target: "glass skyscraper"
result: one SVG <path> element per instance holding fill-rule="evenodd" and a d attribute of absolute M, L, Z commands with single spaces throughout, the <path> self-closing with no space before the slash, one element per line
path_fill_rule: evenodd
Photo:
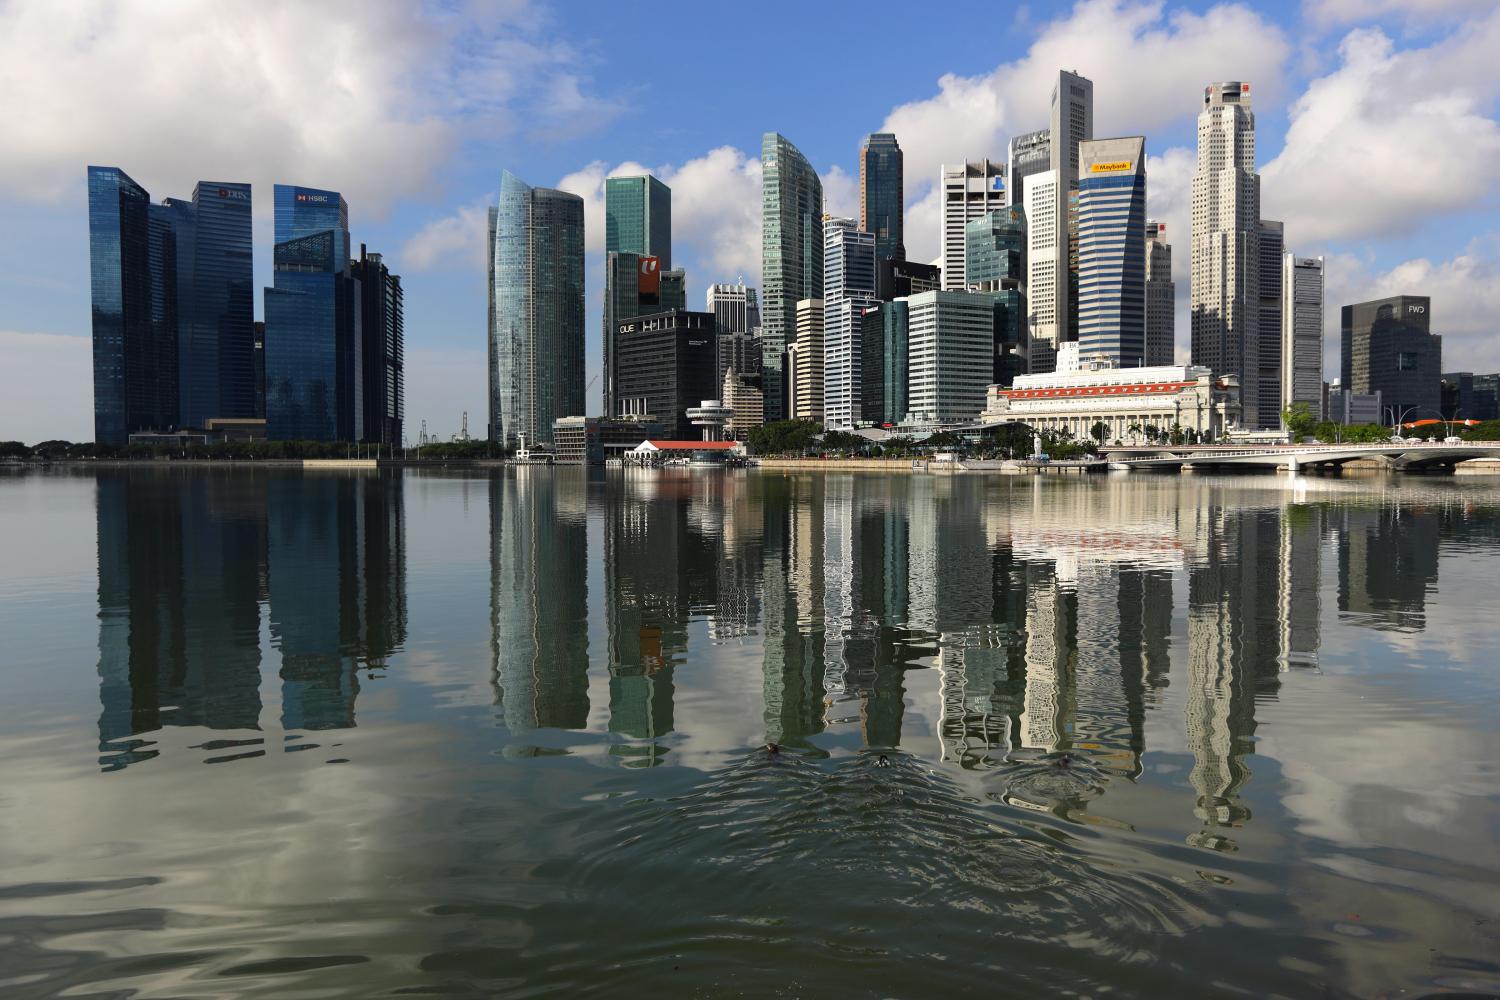
<path fill-rule="evenodd" d="M 995 304 L 995 360 L 993 377 L 996 383 L 1009 384 L 1014 375 L 1025 373 L 1023 351 L 1026 344 L 1027 326 L 1025 290 L 1027 227 L 1024 209 L 1018 205 L 990 212 L 965 226 L 966 284 L 971 289 L 989 296 Z"/>
<path fill-rule="evenodd" d="M 672 268 L 671 225 L 671 190 L 665 183 L 650 175 L 608 177 L 605 182 L 605 196 L 606 252 L 625 252 L 657 257 L 664 272 Z"/>
<path fill-rule="evenodd" d="M 179 401 L 181 426 L 200 427 L 212 417 L 248 418 L 256 416 L 251 211 L 251 186 L 245 183 L 200 181 L 195 187 L 191 205 L 169 200 L 184 216 L 191 209 L 191 257 L 179 273 L 191 273 L 180 290 L 179 301 L 184 302 L 179 337 Z"/>
<path fill-rule="evenodd" d="M 357 284 L 350 271 L 347 204 L 338 192 L 278 184 L 274 191 L 274 287 L 265 289 L 267 436 L 274 440 L 358 441 L 364 437 Z"/>
<path fill-rule="evenodd" d="M 787 418 L 784 354 L 796 331 L 797 301 L 823 299 L 822 185 L 816 171 L 795 146 L 776 132 L 763 135 L 762 152 L 762 346 L 764 365 L 764 405 L 766 422 Z"/>
<path fill-rule="evenodd" d="M 904 234 L 904 156 L 893 133 L 872 133 L 866 139 L 860 154 L 860 229 L 875 236 L 875 260 L 905 259 Z"/>
<path fill-rule="evenodd" d="M 365 246 L 361 244 L 359 260 L 352 262 L 351 270 L 358 283 L 360 298 L 359 319 L 364 441 L 399 446 L 404 438 L 404 318 L 401 277 L 390 273 L 380 253 L 367 253 Z"/>
<path fill-rule="evenodd" d="M 492 255 L 494 302 L 491 347 L 489 438 L 514 447 L 523 434 L 528 445 L 551 443 L 554 419 L 584 414 L 584 226 L 582 198 L 566 192 L 529 186 L 506 170 L 502 176 Z"/>
<path fill-rule="evenodd" d="M 1078 338 L 1080 359 L 1122 367 L 1137 367 L 1145 364 L 1146 272 L 1146 181 L 1143 137 L 1085 140 L 1079 144 L 1078 275 Z"/>
<path fill-rule="evenodd" d="M 88 187 L 95 419 L 95 440 L 101 443 L 125 444 L 131 431 L 166 428 L 176 424 L 176 341 L 163 342 L 161 316 L 153 316 L 153 303 L 159 310 L 167 304 L 168 292 L 159 284 L 153 289 L 153 257 L 162 265 L 169 229 L 160 213 L 153 227 L 149 194 L 119 168 L 88 166 Z M 155 253 L 152 248 L 153 232 L 156 237 Z"/>

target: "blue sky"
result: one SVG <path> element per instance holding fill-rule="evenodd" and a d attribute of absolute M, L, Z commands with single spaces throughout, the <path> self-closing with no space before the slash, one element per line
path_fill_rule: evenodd
<path fill-rule="evenodd" d="M 1187 199 L 1200 88 L 1216 78 L 1252 81 L 1265 216 L 1284 219 L 1292 250 L 1329 256 L 1328 378 L 1337 373 L 1337 305 L 1382 293 L 1430 294 L 1448 368 L 1500 369 L 1500 228 L 1492 164 L 1500 154 L 1500 4 L 1470 0 L 1314 0 L 1255 5 L 1105 1 L 992 8 L 981 30 L 961 31 L 904 3 L 864 3 L 852 28 L 847 5 L 764 3 L 753 8 L 667 2 L 639 5 L 482 0 L 419 4 L 379 0 L 318 10 L 304 3 L 224 4 L 0 0 L 0 86 L 10 118 L 0 164 L 0 438 L 90 437 L 89 314 L 84 169 L 89 162 L 121 166 L 156 197 L 187 196 L 198 178 L 251 181 L 256 198 L 258 283 L 268 283 L 270 186 L 281 181 L 341 190 L 349 200 L 352 238 L 388 255 L 407 285 L 408 428 L 451 434 L 467 408 L 472 429 L 484 427 L 484 210 L 506 168 L 534 184 L 572 189 L 589 200 L 589 377 L 597 373 L 602 178 L 633 165 L 656 169 L 674 188 L 676 262 L 688 269 L 690 304 L 700 308 L 706 284 L 739 276 L 759 285 L 759 135 L 772 128 L 792 138 L 824 175 L 830 210 L 854 214 L 857 145 L 868 131 L 894 129 L 907 153 L 908 247 L 927 260 L 937 253 L 936 211 L 928 192 L 943 160 L 1002 156 L 1008 135 L 1044 125 L 1050 76 L 1067 67 L 1096 81 L 1096 135 L 1146 134 L 1150 211 L 1170 224 L 1181 308 L 1187 302 Z M 1186 311 L 1179 308 L 1178 345 L 1186 353 Z"/>

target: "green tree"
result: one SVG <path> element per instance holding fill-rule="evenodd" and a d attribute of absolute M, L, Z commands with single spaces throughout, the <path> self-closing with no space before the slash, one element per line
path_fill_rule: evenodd
<path fill-rule="evenodd" d="M 774 422 L 752 429 L 747 436 L 747 445 L 750 451 L 757 455 L 802 455 L 815 440 L 821 429 L 815 422 L 808 420 L 785 420 Z"/>
<path fill-rule="evenodd" d="M 1090 428 L 1090 436 L 1098 443 L 1102 445 L 1108 433 L 1108 426 L 1102 421 L 1096 421 Z"/>
<path fill-rule="evenodd" d="M 1292 406 L 1282 412 L 1281 416 L 1284 424 L 1290 433 L 1293 442 L 1300 442 L 1305 436 L 1314 435 L 1318 422 L 1311 411 L 1309 404 L 1305 402 L 1295 402 Z"/>

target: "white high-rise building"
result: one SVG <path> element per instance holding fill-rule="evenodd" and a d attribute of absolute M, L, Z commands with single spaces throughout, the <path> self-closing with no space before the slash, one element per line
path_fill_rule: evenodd
<path fill-rule="evenodd" d="M 823 377 L 824 349 L 824 301 L 820 299 L 803 299 L 795 303 L 795 339 L 788 349 L 788 389 L 789 417 L 793 419 L 810 420 L 821 424 L 824 420 Z"/>
<path fill-rule="evenodd" d="M 1307 403 L 1313 416 L 1322 419 L 1323 328 L 1324 318 L 1324 257 L 1298 257 L 1290 252 L 1283 256 L 1282 282 L 1281 337 L 1283 366 L 1281 380 L 1281 410 L 1289 409 L 1297 402 Z"/>
<path fill-rule="evenodd" d="M 1208 366 L 1218 375 L 1237 375 L 1241 388 L 1243 425 L 1261 427 L 1259 408 L 1260 216 L 1260 180 L 1255 168 L 1254 120 L 1248 83 L 1231 81 L 1213 83 L 1204 89 L 1203 108 L 1198 118 L 1198 164 L 1192 181 L 1191 286 L 1191 352 L 1193 364 Z"/>
<path fill-rule="evenodd" d="M 1067 300 L 1067 278 L 1066 229 L 1062 232 L 1060 246 L 1055 207 L 1058 197 L 1058 173 L 1052 170 L 1031 174 L 1026 180 L 1024 208 L 1027 221 L 1027 280 L 1028 370 L 1033 373 L 1054 371 L 1061 330 L 1058 316 L 1059 304 L 1066 320 Z M 1062 270 L 1062 284 L 1059 292 L 1059 262 Z"/>
<path fill-rule="evenodd" d="M 925 423 L 946 423 L 977 420 L 985 408 L 987 388 L 993 380 L 994 310 L 993 299 L 988 294 L 957 291 L 932 291 L 908 297 L 909 322 L 908 410 L 912 420 Z"/>
<path fill-rule="evenodd" d="M 865 310 L 879 304 L 876 295 L 876 240 L 874 234 L 860 230 L 853 219 L 824 216 L 824 307 L 823 410 L 826 427 L 843 429 L 852 428 L 861 418 L 861 319 Z"/>
<path fill-rule="evenodd" d="M 719 336 L 738 333 L 747 334 L 760 325 L 760 314 L 756 288 L 747 286 L 742 278 L 736 283 L 716 283 L 709 286 L 706 296 L 706 310 L 715 314 L 716 332 Z"/>
<path fill-rule="evenodd" d="M 1072 256 L 1069 249 L 1071 197 L 1079 189 L 1079 143 L 1093 139 L 1093 82 L 1075 73 L 1061 70 L 1051 95 L 1050 148 L 1050 169 L 1057 174 L 1057 193 L 1052 205 L 1054 224 L 1055 259 L 1054 306 L 1053 311 L 1056 317 L 1056 338 L 1059 343 L 1077 340 L 1076 320 L 1070 300 Z"/>
<path fill-rule="evenodd" d="M 941 259 L 941 281 L 943 290 L 963 290 L 965 286 L 965 269 L 966 257 L 965 228 L 969 222 L 995 210 L 1007 207 L 1005 164 L 985 159 L 957 165 L 942 165 L 940 181 L 942 202 Z"/>
<path fill-rule="evenodd" d="M 1175 288 L 1172 278 L 1172 248 L 1166 237 L 1166 225 L 1149 219 L 1146 224 L 1146 326 L 1145 365 L 1149 367 L 1173 364 L 1175 352 Z"/>

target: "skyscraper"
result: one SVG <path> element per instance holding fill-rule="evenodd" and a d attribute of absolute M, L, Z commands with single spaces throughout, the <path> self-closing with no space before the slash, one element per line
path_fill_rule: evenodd
<path fill-rule="evenodd" d="M 1025 373 L 1024 349 L 1027 329 L 1025 279 L 1027 229 L 1024 211 L 1020 206 L 1012 206 L 1005 209 L 994 211 L 968 224 L 965 237 L 967 282 L 969 289 L 989 296 L 995 304 L 995 359 L 993 381 L 1007 385 L 1014 375 Z"/>
<path fill-rule="evenodd" d="M 994 305 L 987 295 L 955 291 L 935 291 L 913 296 L 907 300 L 909 311 L 909 367 L 908 410 L 917 421 L 948 422 L 978 419 L 985 407 L 986 390 L 993 378 L 994 356 Z"/>
<path fill-rule="evenodd" d="M 824 302 L 820 299 L 803 299 L 795 304 L 796 337 L 789 350 L 788 391 L 791 419 L 810 420 L 821 424 L 824 420 Z"/>
<path fill-rule="evenodd" d="M 1261 219 L 1257 228 L 1259 246 L 1256 258 L 1259 272 L 1257 279 L 1259 302 L 1257 313 L 1259 371 L 1257 380 L 1259 396 L 1257 407 L 1259 426 L 1263 428 L 1280 428 L 1281 389 L 1285 366 L 1282 350 L 1282 259 L 1284 255 L 1284 236 L 1282 222 Z"/>
<path fill-rule="evenodd" d="M 1058 171 L 1050 169 L 1032 174 L 1028 179 L 1025 192 L 1024 212 L 1027 220 L 1027 252 L 1026 257 L 1028 326 L 1026 348 L 1029 372 L 1035 374 L 1051 372 L 1055 369 L 1057 352 L 1067 316 L 1067 278 L 1066 229 L 1062 231 L 1060 241 L 1057 226 L 1056 204 L 1059 193 Z"/>
<path fill-rule="evenodd" d="M 904 419 L 907 414 L 909 326 L 908 298 L 903 297 L 890 302 L 881 303 L 877 309 L 866 312 L 861 319 L 862 349 L 861 375 L 862 379 L 862 419 L 879 425 L 894 424 Z"/>
<path fill-rule="evenodd" d="M 941 169 L 940 182 L 942 206 L 941 253 L 941 283 L 944 290 L 961 290 L 965 288 L 965 228 L 968 223 L 990 212 L 1006 207 L 1005 165 L 985 159 L 951 166 L 944 163 Z"/>
<path fill-rule="evenodd" d="M 618 416 L 621 409 L 617 384 L 619 366 L 616 356 L 616 344 L 621 325 L 637 316 L 673 309 L 686 310 L 685 273 L 681 270 L 661 270 L 660 258 L 623 251 L 606 253 L 602 342 L 604 354 L 603 383 L 603 401 L 605 416 Z"/>
<path fill-rule="evenodd" d="M 1204 89 L 1203 108 L 1198 118 L 1198 161 L 1192 184 L 1191 283 L 1191 363 L 1206 366 L 1221 375 L 1236 375 L 1240 379 L 1243 423 L 1249 427 L 1261 427 L 1259 307 L 1260 243 L 1259 212 L 1260 179 L 1255 170 L 1255 134 L 1248 82 L 1231 81 L 1211 84 Z"/>
<path fill-rule="evenodd" d="M 730 367 L 740 376 L 758 375 L 764 362 L 760 354 L 759 332 L 761 321 L 756 289 L 748 286 L 741 279 L 736 284 L 716 283 L 709 286 L 706 297 L 707 311 L 714 313 L 718 342 L 718 380 L 721 385 Z"/>
<path fill-rule="evenodd" d="M 1014 207 L 1023 206 L 1026 180 L 1031 175 L 1051 169 L 1051 141 L 1049 128 L 1012 136 L 1008 146 L 1008 205 Z"/>
<path fill-rule="evenodd" d="M 765 378 L 764 393 L 767 422 L 786 418 L 787 412 L 782 355 L 796 333 L 798 301 L 823 298 L 822 185 L 815 170 L 795 146 L 778 133 L 768 132 L 762 138 L 762 285 L 764 296 L 762 339 Z"/>
<path fill-rule="evenodd" d="M 877 303 L 875 292 L 877 240 L 874 234 L 857 228 L 853 219 L 824 216 L 824 351 L 823 369 L 824 389 L 824 417 L 828 427 L 849 428 L 861 419 L 861 315 Z"/>
<path fill-rule="evenodd" d="M 527 443 L 550 443 L 555 419 L 584 413 L 584 240 L 583 199 L 567 192 L 529 186 L 506 170 L 502 176 L 494 242 L 494 324 L 491 330 L 493 364 L 490 371 L 490 439 L 514 447 L 523 434 Z"/>
<path fill-rule="evenodd" d="M 895 135 L 890 133 L 875 133 L 868 135 L 860 151 L 860 212 L 859 229 L 874 236 L 876 262 L 887 259 L 905 259 L 904 234 L 904 157 Z"/>
<path fill-rule="evenodd" d="M 1324 288 L 1324 261 L 1322 257 L 1303 258 L 1287 252 L 1283 257 L 1281 327 L 1281 354 L 1283 365 L 1280 381 L 1280 410 L 1287 410 L 1297 403 L 1306 403 L 1314 417 L 1321 418 L 1323 359 Z"/>
<path fill-rule="evenodd" d="M 248 418 L 256 415 L 254 356 L 251 185 L 244 183 L 200 181 L 195 187 L 190 208 L 192 217 L 191 258 L 179 263 L 191 269 L 190 283 L 178 299 L 185 304 L 179 318 L 179 425 L 200 428 L 212 417 Z"/>
<path fill-rule="evenodd" d="M 1341 307 L 1341 388 L 1359 395 L 1380 392 L 1384 420 L 1391 424 L 1440 416 L 1441 398 L 1441 337 L 1430 333 L 1431 305 L 1427 296 L 1400 295 Z"/>
<path fill-rule="evenodd" d="M 1081 360 L 1119 367 L 1136 367 L 1145 364 L 1146 291 L 1145 286 L 1145 230 L 1146 184 L 1143 136 L 1085 141 L 1079 144 L 1078 285 L 1078 341 Z"/>
<path fill-rule="evenodd" d="M 1145 229 L 1145 273 L 1146 295 L 1145 336 L 1145 365 L 1149 367 L 1173 364 L 1175 353 L 1175 288 L 1172 278 L 1171 244 L 1166 241 L 1166 224 L 1148 220 Z"/>
<path fill-rule="evenodd" d="M 651 175 L 608 177 L 605 182 L 605 250 L 631 253 L 658 258 L 663 272 L 672 268 L 671 190 L 666 184 Z"/>
<path fill-rule="evenodd" d="M 365 245 L 361 243 L 360 258 L 351 265 L 360 290 L 360 344 L 364 441 L 394 446 L 400 446 L 404 437 L 404 303 L 400 276 L 391 274 L 381 255 L 367 253 Z"/>
<path fill-rule="evenodd" d="M 716 379 L 715 322 L 711 313 L 672 309 L 639 316 L 619 323 L 617 396 L 622 411 L 653 416 L 675 440 L 688 440 L 698 436 L 685 412 L 706 399 L 718 398 L 721 383 Z"/>
<path fill-rule="evenodd" d="M 671 189 L 652 175 L 609 177 L 605 182 L 605 242 L 606 260 L 605 301 L 602 334 L 603 356 L 603 398 L 605 415 L 613 416 L 616 412 L 615 381 L 618 367 L 614 362 L 616 328 L 620 322 L 643 313 L 672 308 L 686 309 L 686 301 L 663 301 L 656 289 L 660 278 L 671 271 Z M 643 301 L 637 306 L 632 289 L 631 285 L 643 295 Z M 609 255 L 618 253 L 627 256 L 617 261 Z"/>
<path fill-rule="evenodd" d="M 338 192 L 277 184 L 274 191 L 273 287 L 265 289 L 267 389 L 267 437 L 276 440 L 356 441 L 363 439 L 363 390 L 358 321 L 358 289 L 350 267 L 347 204 Z"/>

